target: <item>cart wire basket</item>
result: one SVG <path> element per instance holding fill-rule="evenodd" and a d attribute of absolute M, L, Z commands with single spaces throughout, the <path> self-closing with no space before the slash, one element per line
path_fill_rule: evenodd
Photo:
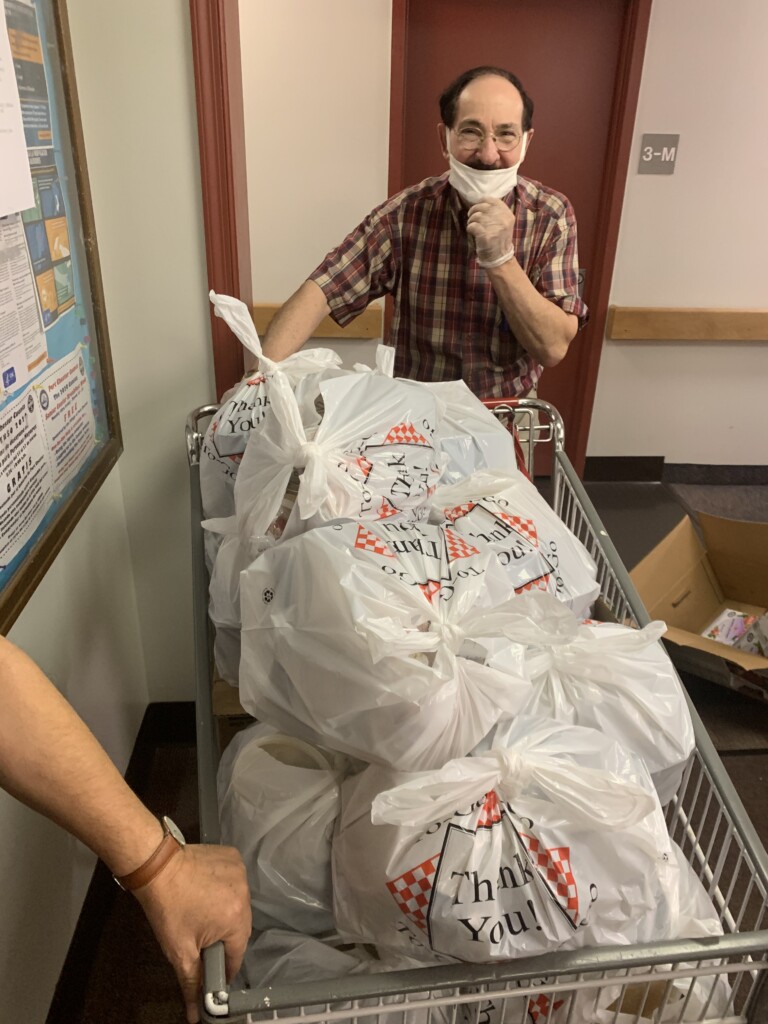
<path fill-rule="evenodd" d="M 219 943 L 204 951 L 203 1019 L 210 1022 L 272 1020 L 287 1024 L 357 1020 L 377 1024 L 623 1024 L 768 1024 L 768 857 L 694 707 L 690 707 L 697 742 L 679 788 L 665 810 L 668 829 L 705 888 L 719 916 L 725 935 L 716 938 L 671 940 L 647 945 L 607 946 L 553 952 L 491 965 L 455 964 L 250 989 L 229 988 L 225 978 L 223 946 Z M 556 512 L 586 547 L 597 564 L 602 601 L 615 620 L 642 628 L 650 620 L 620 559 L 565 452 L 563 423 L 554 407 L 538 398 L 488 401 L 497 417 L 514 417 L 532 471 L 535 450 L 551 453 L 551 475 L 541 489 Z M 204 423 L 217 411 L 216 405 L 195 409 L 187 419 L 186 438 L 190 474 L 198 765 L 201 838 L 206 843 L 220 842 L 216 781 L 219 752 L 211 696 L 213 666 L 211 628 L 207 615 L 208 578 L 205 564 L 199 472 Z"/>

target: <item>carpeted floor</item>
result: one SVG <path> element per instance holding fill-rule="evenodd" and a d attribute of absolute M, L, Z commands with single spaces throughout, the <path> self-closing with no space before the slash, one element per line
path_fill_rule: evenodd
<path fill-rule="evenodd" d="M 48 1024 L 182 1024 L 184 1016 L 173 975 L 132 897 L 119 892 L 103 866 L 97 870 L 48 1019 Z M 599 483 L 587 488 L 624 562 L 631 567 L 688 511 L 698 509 L 738 518 L 768 520 L 768 487 L 710 487 L 695 485 L 631 484 Z M 687 677 L 683 679 L 762 842 L 768 846 L 768 705 L 702 680 Z M 153 811 L 170 814 L 192 841 L 198 833 L 193 705 L 152 705 L 141 732 L 128 779 Z"/>

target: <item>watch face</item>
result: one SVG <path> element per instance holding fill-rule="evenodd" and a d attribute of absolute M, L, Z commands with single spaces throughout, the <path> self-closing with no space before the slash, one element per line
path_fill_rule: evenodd
<path fill-rule="evenodd" d="M 164 815 L 162 821 L 166 829 L 181 846 L 185 846 L 185 838 L 176 824 L 168 817 Z"/>

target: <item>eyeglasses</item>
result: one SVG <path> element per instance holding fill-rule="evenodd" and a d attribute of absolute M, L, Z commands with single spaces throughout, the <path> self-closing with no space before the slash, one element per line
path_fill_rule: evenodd
<path fill-rule="evenodd" d="M 454 131 L 459 147 L 465 150 L 477 150 L 481 148 L 488 137 L 492 138 L 496 147 L 499 152 L 506 152 L 515 149 L 522 140 L 522 134 L 513 128 L 505 128 L 495 133 L 486 134 L 481 129 L 474 127 L 465 127 L 458 131 Z"/>

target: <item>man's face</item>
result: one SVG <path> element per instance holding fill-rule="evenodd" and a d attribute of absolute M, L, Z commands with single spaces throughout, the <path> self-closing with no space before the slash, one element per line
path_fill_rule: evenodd
<path fill-rule="evenodd" d="M 519 91 L 508 80 L 496 75 L 486 75 L 470 82 L 459 95 L 455 122 L 451 130 L 442 124 L 438 126 L 443 153 L 447 160 L 449 151 L 456 160 L 474 168 L 491 170 L 513 166 L 520 160 L 523 153 L 523 102 Z M 510 150 L 500 151 L 493 137 L 516 141 Z"/>

